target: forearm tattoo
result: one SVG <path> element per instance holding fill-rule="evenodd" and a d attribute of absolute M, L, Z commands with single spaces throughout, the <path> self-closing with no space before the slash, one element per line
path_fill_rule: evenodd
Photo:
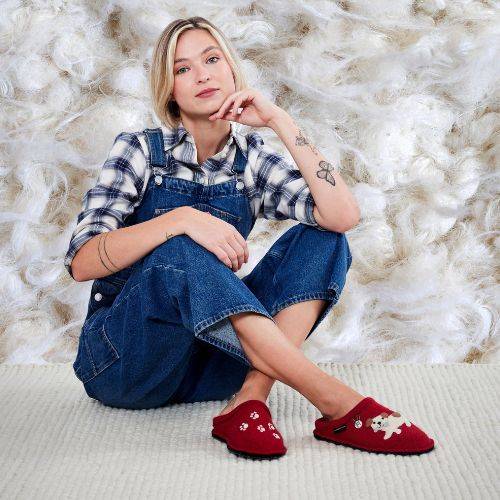
<path fill-rule="evenodd" d="M 324 179 L 330 183 L 334 186 L 336 185 L 335 180 L 333 174 L 334 170 L 334 166 L 330 163 L 326 161 L 322 160 L 319 163 L 320 170 L 316 172 L 318 178 Z M 296 145 L 301 146 L 308 145 L 315 155 L 319 154 L 317 150 L 313 144 L 301 133 L 303 132 L 299 130 L 299 136 L 296 136 Z"/>
<path fill-rule="evenodd" d="M 299 136 L 296 137 L 296 142 L 295 144 L 299 146 L 308 145 L 313 152 L 313 153 L 317 155 L 319 154 L 317 150 L 313 144 L 303 135 L 301 130 L 299 130 Z"/>
<path fill-rule="evenodd" d="M 333 174 L 334 168 L 332 164 L 326 161 L 320 161 L 318 165 L 322 168 L 316 173 L 318 178 L 325 179 L 327 182 L 331 183 L 334 187 L 336 185 L 335 180 Z"/>
<path fill-rule="evenodd" d="M 105 245 L 105 238 L 107 237 L 107 233 L 104 234 L 100 234 L 102 235 L 99 237 L 98 245 L 98 249 L 99 255 L 101 262 L 106 269 L 112 273 L 112 274 L 118 271 L 120 269 L 115 265 L 113 264 L 107 253 Z M 109 268 L 104 262 L 102 257 L 103 255 L 101 251 L 102 247 L 106 256 L 108 260 L 111 264 L 112 266 L 116 267 L 117 271 L 114 271 Z M 101 246 L 101 240 L 103 240 L 102 243 L 103 243 Z"/>
<path fill-rule="evenodd" d="M 100 235 L 98 242 L 98 251 L 101 262 L 105 268 L 113 274 L 114 273 L 121 269 L 113 263 L 109 257 L 106 248 L 105 244 L 105 240 L 108 234 L 107 232 Z M 110 264 L 116 268 L 116 271 L 114 271 L 108 267 L 105 263 L 103 259 L 103 255 L 105 255 Z M 166 232 L 165 235 L 166 241 L 167 241 L 176 235 L 171 233 Z M 102 239 L 102 245 L 100 244 Z M 103 254 L 102 249 L 104 252 Z"/>

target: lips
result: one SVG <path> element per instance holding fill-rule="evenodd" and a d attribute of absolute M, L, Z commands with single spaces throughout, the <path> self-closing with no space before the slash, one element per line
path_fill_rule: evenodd
<path fill-rule="evenodd" d="M 205 89 L 201 92 L 196 95 L 197 96 L 202 96 L 204 95 L 212 92 L 217 90 L 219 89 L 213 88 L 208 88 L 206 89 Z"/>

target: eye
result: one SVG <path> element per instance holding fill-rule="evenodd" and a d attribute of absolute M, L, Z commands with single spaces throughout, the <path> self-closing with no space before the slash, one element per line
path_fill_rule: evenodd
<path fill-rule="evenodd" d="M 182 67 L 178 69 L 175 73 L 176 74 L 183 74 L 181 73 L 180 73 L 181 69 L 185 69 L 187 67 Z M 211 59 L 216 58 L 217 60 L 221 59 L 217 56 L 212 56 L 207 59 L 208 62 Z"/>

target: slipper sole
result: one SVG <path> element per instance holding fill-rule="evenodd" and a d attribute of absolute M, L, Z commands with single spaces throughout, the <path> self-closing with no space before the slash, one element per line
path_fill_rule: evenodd
<path fill-rule="evenodd" d="M 351 444 L 334 441 L 318 435 L 313 431 L 313 434 L 316 439 L 343 446 L 358 450 L 379 454 L 385 454 L 390 455 L 388 454 L 407 455 L 419 455 L 427 453 L 431 451 L 435 448 L 435 445 L 428 449 L 420 451 L 409 451 L 405 452 L 399 451 L 392 451 L 382 450 L 368 449 L 352 445 Z"/>
<path fill-rule="evenodd" d="M 243 451 L 234 449 L 230 447 L 225 439 L 216 435 L 212 430 L 212 436 L 219 441 L 226 444 L 228 450 L 235 455 L 256 460 L 269 460 L 282 457 L 285 453 L 266 455 L 253 454 L 248 452 Z"/>

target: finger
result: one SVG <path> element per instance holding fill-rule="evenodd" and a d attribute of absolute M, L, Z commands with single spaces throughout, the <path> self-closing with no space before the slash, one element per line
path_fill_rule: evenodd
<path fill-rule="evenodd" d="M 224 241 L 221 245 L 228 257 L 231 262 L 231 267 L 233 271 L 237 271 L 239 268 L 239 261 L 237 253 L 235 249 L 228 241 Z"/>
<path fill-rule="evenodd" d="M 246 241 L 243 241 L 243 243 L 236 237 L 236 233 L 233 233 L 233 239 L 230 243 L 235 250 L 237 254 L 238 262 L 238 269 L 242 267 L 242 266 L 246 261 L 246 252 L 247 254 L 246 247 Z"/>
<path fill-rule="evenodd" d="M 230 258 L 233 263 L 233 270 L 236 271 L 240 269 L 244 262 L 244 248 L 235 238 L 231 238 L 227 243 L 227 252 Z"/>
<path fill-rule="evenodd" d="M 235 230 L 233 234 L 233 236 L 235 240 L 238 244 L 238 249 L 242 248 L 243 250 L 239 259 L 239 263 L 240 267 L 245 263 L 248 262 L 249 253 L 248 246 L 248 245 L 244 237 L 236 230 Z"/>
<path fill-rule="evenodd" d="M 215 114 L 214 117 L 218 118 L 222 117 L 226 112 L 230 105 L 232 103 L 239 93 L 238 91 L 238 93 L 234 93 L 227 97 L 223 104 Z"/>
<path fill-rule="evenodd" d="M 237 114 L 238 110 L 241 106 L 242 100 L 243 100 L 241 96 L 240 98 L 237 98 L 234 102 L 232 112 L 232 116 L 233 118 L 237 118 Z"/>
<path fill-rule="evenodd" d="M 232 264 L 230 260 L 227 255 L 227 252 L 219 245 L 218 245 L 214 247 L 213 252 L 221 262 L 222 262 L 227 266 L 231 268 Z"/>
<path fill-rule="evenodd" d="M 230 110 L 225 108 L 229 108 L 231 104 L 231 102 L 226 103 L 228 104 L 223 105 L 215 115 L 214 114 L 215 119 L 223 119 L 228 117 L 230 113 Z"/>
<path fill-rule="evenodd" d="M 249 254 L 248 246 L 247 242 L 243 236 L 237 231 L 235 229 L 234 234 L 234 236 L 244 249 L 244 263 L 248 262 Z"/>
<path fill-rule="evenodd" d="M 222 116 L 226 115 L 231 116 L 235 116 L 242 100 L 244 97 L 243 91 L 239 91 L 231 95 L 231 99 L 226 103 L 224 103 L 224 107 L 226 108 L 225 112 L 222 112 Z M 220 111 L 222 111 L 222 107 L 221 109 Z"/>

